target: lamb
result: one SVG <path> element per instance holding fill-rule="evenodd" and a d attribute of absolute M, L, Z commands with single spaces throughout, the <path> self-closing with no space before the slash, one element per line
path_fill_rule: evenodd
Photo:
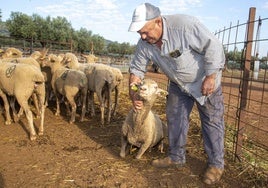
<path fill-rule="evenodd" d="M 75 98 L 78 94 L 80 91 L 82 98 L 82 110 L 80 118 L 80 121 L 84 121 L 85 114 L 86 110 L 86 100 L 88 87 L 88 83 L 86 75 L 81 71 L 77 70 L 72 70 L 65 67 L 63 65 L 59 60 L 57 56 L 52 54 L 50 54 L 47 61 L 44 61 L 43 66 L 48 66 L 51 68 L 52 76 L 51 85 L 56 98 L 57 107 L 55 115 L 59 115 L 60 113 L 60 97 L 64 95 L 67 99 L 68 103 L 66 102 L 67 113 L 68 112 L 70 112 L 69 107 L 70 104 L 71 106 L 71 117 L 69 121 L 69 123 L 73 123 L 75 122 L 75 118 L 77 106 L 75 100 Z"/>
<path fill-rule="evenodd" d="M 143 100 L 144 105 L 141 110 L 136 110 L 132 109 L 128 114 L 122 126 L 121 133 L 121 148 L 120 155 L 123 159 L 126 155 L 126 150 L 128 145 L 133 145 L 140 148 L 136 156 L 136 159 L 140 159 L 147 149 L 160 144 L 161 150 L 163 149 L 163 139 L 166 131 L 165 126 L 157 115 L 152 112 L 151 109 L 158 95 L 165 91 L 160 89 L 155 81 L 150 79 L 144 79 L 137 89 L 137 93 L 139 97 Z"/>
<path fill-rule="evenodd" d="M 44 81 L 45 83 L 44 77 L 40 70 L 34 66 L 29 65 L 25 64 L 20 64 L 0 61 L 0 92 L 3 99 L 5 108 L 6 116 L 6 124 L 10 124 L 11 120 L 9 112 L 9 105 L 5 95 L 14 96 L 25 113 L 28 123 L 30 130 L 30 140 L 36 140 L 36 132 L 34 128 L 33 121 L 33 116 L 28 103 L 29 98 L 31 97 L 33 93 L 37 94 L 38 101 L 40 112 L 40 117 L 39 135 L 43 135 L 44 127 L 43 129 L 44 119 L 44 102 L 45 90 Z"/>

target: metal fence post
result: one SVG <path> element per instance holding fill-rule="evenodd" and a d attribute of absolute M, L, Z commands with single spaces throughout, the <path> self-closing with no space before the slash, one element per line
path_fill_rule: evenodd
<path fill-rule="evenodd" d="M 248 90 L 250 71 L 251 57 L 253 38 L 254 28 L 254 24 L 256 8 L 255 7 L 251 7 L 249 11 L 249 16 L 246 33 L 247 35 L 245 47 L 245 55 L 243 71 L 243 78 L 241 82 L 241 86 L 240 90 L 241 94 L 240 99 L 240 103 L 239 116 L 240 116 L 238 124 L 238 130 L 235 155 L 239 160 L 242 152 L 243 136 L 243 135 L 245 127 L 244 117 L 246 116 L 246 112 L 245 112 L 247 104 L 248 96 Z"/>

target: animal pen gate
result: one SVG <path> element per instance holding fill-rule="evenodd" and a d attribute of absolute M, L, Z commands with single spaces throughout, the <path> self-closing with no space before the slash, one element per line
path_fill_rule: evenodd
<path fill-rule="evenodd" d="M 225 113 L 226 135 L 225 143 L 226 153 L 231 155 L 235 161 L 241 162 L 243 169 L 242 173 L 251 170 L 268 181 L 268 141 L 268 78 L 268 35 L 267 31 L 268 23 L 268 18 L 262 18 L 255 19 L 256 10 L 254 7 L 249 9 L 249 17 L 247 22 L 240 24 L 239 20 L 235 26 L 231 22 L 229 27 L 215 32 L 215 35 L 221 40 L 225 50 L 226 58 L 226 68 L 223 72 L 223 77 L 222 82 L 225 107 Z M 266 33 L 261 34 L 262 30 Z"/>

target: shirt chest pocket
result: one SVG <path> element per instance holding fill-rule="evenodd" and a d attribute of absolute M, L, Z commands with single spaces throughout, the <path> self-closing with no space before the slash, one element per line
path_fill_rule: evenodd
<path fill-rule="evenodd" d="M 178 77 L 181 81 L 185 83 L 194 82 L 198 79 L 201 79 L 204 72 L 203 66 L 201 66 L 202 60 L 201 61 L 201 56 L 195 55 L 189 50 L 182 52 L 179 57 L 173 58 L 173 59 L 175 70 Z"/>

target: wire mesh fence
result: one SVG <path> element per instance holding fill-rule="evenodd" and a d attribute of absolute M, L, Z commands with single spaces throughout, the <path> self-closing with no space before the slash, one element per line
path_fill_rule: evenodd
<path fill-rule="evenodd" d="M 268 79 L 267 68 L 268 70 L 267 53 L 268 37 L 266 32 L 268 27 L 267 18 L 261 18 L 255 19 L 256 8 L 250 8 L 248 22 L 240 24 L 239 22 L 233 26 L 231 22 L 229 27 L 215 32 L 216 36 L 221 40 L 225 49 L 226 59 L 226 68 L 224 72 L 222 81 L 225 100 L 226 143 L 226 151 L 232 155 L 234 160 L 241 162 L 245 168 L 250 168 L 259 173 L 263 174 L 267 179 L 268 171 L 268 141 L 267 143 L 268 135 Z"/>

